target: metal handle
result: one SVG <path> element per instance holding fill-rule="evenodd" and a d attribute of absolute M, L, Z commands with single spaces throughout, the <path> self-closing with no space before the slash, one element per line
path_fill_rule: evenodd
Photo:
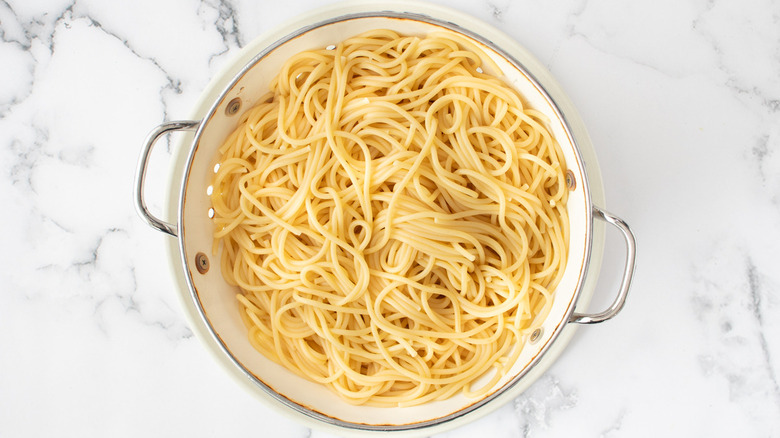
<path fill-rule="evenodd" d="M 177 236 L 177 225 L 168 223 L 154 216 L 148 209 L 145 202 L 143 192 L 148 161 L 152 148 L 159 138 L 169 132 L 183 130 L 192 130 L 196 129 L 200 122 L 196 121 L 174 121 L 161 124 L 151 131 L 145 140 L 144 146 L 140 156 L 137 168 L 134 192 L 134 197 L 136 210 L 141 218 L 145 220 L 151 227 L 175 237 Z"/>
<path fill-rule="evenodd" d="M 593 208 L 594 216 L 607 222 L 618 228 L 622 233 L 626 241 L 627 252 L 623 276 L 617 297 L 609 308 L 596 314 L 573 313 L 568 322 L 582 324 L 590 324 L 599 323 L 610 319 L 619 313 L 625 303 L 626 298 L 632 281 L 636 258 L 636 242 L 635 237 L 627 224 L 621 219 L 613 215 L 594 206 Z"/>

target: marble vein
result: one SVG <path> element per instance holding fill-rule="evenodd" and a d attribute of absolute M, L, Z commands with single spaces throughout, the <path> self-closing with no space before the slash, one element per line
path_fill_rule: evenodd
<path fill-rule="evenodd" d="M 762 283 L 754 263 L 749 256 L 746 261 L 747 270 L 746 274 L 749 291 L 751 296 L 752 312 L 758 327 L 757 333 L 763 357 L 765 369 L 771 383 L 771 391 L 773 392 L 775 407 L 780 416 L 780 387 L 772 366 L 772 359 L 767 340 L 764 334 L 765 330 L 764 318 L 762 308 Z"/>
<path fill-rule="evenodd" d="M 22 185 L 21 190 L 28 189 L 34 193 L 35 189 L 32 183 L 32 174 L 41 156 L 47 154 L 44 150 L 44 144 L 48 142 L 48 131 L 43 127 L 33 125 L 30 130 L 33 134 L 33 140 L 30 142 L 25 142 L 18 138 L 12 138 L 8 147 L 16 159 L 10 163 L 9 170 L 10 183 L 15 186 Z"/>
<path fill-rule="evenodd" d="M 765 110 L 776 113 L 780 107 L 780 38 L 780 29 L 776 26 L 761 26 L 761 18 L 772 17 L 771 23 L 776 24 L 778 20 L 779 8 L 777 2 L 770 2 L 766 6 L 774 9 L 772 13 L 759 18 L 755 16 L 748 16 L 741 10 L 720 12 L 718 8 L 722 9 L 732 5 L 721 2 L 708 1 L 699 15 L 692 21 L 691 28 L 701 38 L 709 44 L 711 50 L 716 56 L 716 67 L 725 77 L 724 84 L 737 95 L 748 97 L 757 103 Z M 729 18 L 745 32 L 736 37 L 750 43 L 748 52 L 755 53 L 757 49 L 760 60 L 757 64 L 732 61 L 743 57 L 733 55 L 734 48 L 728 51 L 724 45 L 729 41 L 721 36 L 714 26 L 719 26 L 725 14 L 730 14 Z M 768 33 L 767 44 L 758 43 L 752 35 L 757 32 Z"/>
<path fill-rule="evenodd" d="M 625 409 L 621 410 L 614 422 L 603 432 L 599 436 L 603 438 L 621 436 L 621 429 L 623 428 L 623 424 L 626 413 Z"/>
<path fill-rule="evenodd" d="M 25 58 L 33 58 L 30 53 L 32 36 L 29 29 L 30 25 L 24 26 L 19 20 L 10 4 L 3 0 L 0 3 L 0 42 L 12 45 L 21 52 Z M 24 81 L 24 85 L 21 90 L 17 88 L 8 101 L 0 102 L 0 119 L 4 118 L 10 109 L 22 102 L 32 93 L 33 85 L 32 73 Z M 34 69 L 35 62 L 29 62 L 26 69 L 29 72 Z M 38 21 L 33 24 L 40 24 Z"/>
<path fill-rule="evenodd" d="M 694 268 L 697 290 L 693 297 L 694 312 L 703 324 L 712 329 L 706 330 L 708 342 L 698 357 L 703 374 L 708 377 L 721 376 L 728 385 L 728 399 L 748 418 L 753 417 L 754 434 L 766 434 L 780 427 L 780 392 L 772 363 L 772 348 L 766 338 L 768 331 L 763 313 L 770 308 L 764 297 L 773 296 L 763 289 L 764 282 L 751 256 L 742 251 L 740 257 L 718 250 Z M 756 414 L 756 409 L 766 409 L 774 412 L 774 419 Z M 741 270 L 722 270 L 723 265 L 741 267 Z M 730 272 L 737 272 L 742 275 L 728 276 Z"/>
<path fill-rule="evenodd" d="M 233 49 L 243 47 L 245 43 L 239 29 L 238 13 L 234 4 L 228 0 L 201 0 L 201 8 L 210 8 L 217 14 L 216 18 L 212 16 L 204 17 L 204 27 L 208 28 L 213 26 L 220 35 L 224 49 L 209 56 L 209 64 L 211 64 L 215 59 Z M 199 15 L 206 15 L 199 11 Z"/>
<path fill-rule="evenodd" d="M 558 38 L 545 63 L 546 68 L 552 71 L 552 66 L 558 55 L 562 45 L 568 42 L 577 35 L 576 28 L 576 24 L 580 17 L 584 12 L 588 4 L 588 0 L 580 0 L 572 10 L 566 11 L 566 17 L 562 35 Z M 587 38 L 582 37 L 587 43 Z"/>
<path fill-rule="evenodd" d="M 57 22 L 64 21 L 66 29 L 69 25 L 68 22 L 80 20 L 86 20 L 90 26 L 95 28 L 120 42 L 131 54 L 139 59 L 150 63 L 163 74 L 167 82 L 160 90 L 160 100 L 163 110 L 164 119 L 168 120 L 168 105 L 163 93 L 167 90 L 170 90 L 177 94 L 182 94 L 181 80 L 175 78 L 160 64 L 158 60 L 151 56 L 147 56 L 143 55 L 133 48 L 129 41 L 113 31 L 107 28 L 99 21 L 87 13 L 78 13 L 74 12 L 78 2 L 74 0 L 72 4 L 68 7 L 58 19 Z M 54 44 L 52 44 L 52 53 L 54 50 Z"/>
<path fill-rule="evenodd" d="M 778 131 L 774 133 L 770 132 L 761 134 L 756 138 L 753 146 L 748 153 L 757 171 L 760 181 L 761 186 L 777 211 L 780 213 L 780 174 L 776 173 L 777 163 L 780 159 L 778 152 L 780 148 Z"/>
<path fill-rule="evenodd" d="M 591 32 L 594 30 L 584 28 L 583 23 L 592 25 L 596 30 L 603 32 L 614 32 L 614 30 L 610 29 L 605 26 L 593 25 L 590 18 L 588 17 L 590 0 L 583 0 L 579 2 L 579 6 L 567 15 L 566 36 L 561 40 L 561 44 L 577 38 L 581 39 L 585 43 L 593 49 L 622 61 L 629 62 L 640 66 L 672 79 L 679 79 L 681 76 L 660 67 L 651 61 L 644 60 L 639 56 L 635 56 L 632 54 L 622 53 L 609 45 L 614 39 L 612 38 L 602 38 L 599 43 Z M 596 11 L 591 14 L 598 14 Z M 557 50 L 553 53 L 557 54 Z"/>
<path fill-rule="evenodd" d="M 500 23 L 504 22 L 504 18 L 509 9 L 512 5 L 512 2 L 506 2 L 500 3 L 493 1 L 488 1 L 487 4 L 489 7 L 492 18 L 496 21 Z"/>
<path fill-rule="evenodd" d="M 539 433 L 543 433 L 555 419 L 558 412 L 575 408 L 577 404 L 578 398 L 575 390 L 564 387 L 555 376 L 548 372 L 537 381 L 524 393 L 514 400 L 513 405 L 523 436 L 528 437 L 534 436 Z"/>

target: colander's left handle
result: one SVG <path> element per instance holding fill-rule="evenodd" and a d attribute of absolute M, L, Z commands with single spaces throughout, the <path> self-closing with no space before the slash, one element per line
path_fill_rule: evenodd
<path fill-rule="evenodd" d="M 136 210 L 141 218 L 145 220 L 151 227 L 175 237 L 177 236 L 177 225 L 165 222 L 152 214 L 147 207 L 144 198 L 144 186 L 149 157 L 155 143 L 164 135 L 170 132 L 179 131 L 196 130 L 200 121 L 173 121 L 159 125 L 149 133 L 145 141 L 138 163 L 137 167 L 134 191 L 134 198 Z"/>

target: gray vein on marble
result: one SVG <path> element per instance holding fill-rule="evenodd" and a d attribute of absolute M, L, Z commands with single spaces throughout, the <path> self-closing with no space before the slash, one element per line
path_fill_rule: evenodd
<path fill-rule="evenodd" d="M 74 0 L 65 5 L 57 12 L 44 12 L 26 19 L 15 13 L 14 8 L 5 0 L 0 1 L 0 12 L 10 15 L 11 21 L 0 26 L 0 35 L 3 41 L 17 44 L 23 51 L 29 51 L 36 42 L 45 47 L 50 57 L 55 53 L 57 41 L 57 33 L 68 30 L 74 22 L 85 20 L 88 25 L 119 41 L 131 54 L 139 59 L 150 63 L 163 74 L 166 80 L 160 91 L 160 99 L 165 120 L 168 114 L 168 106 L 165 92 L 170 91 L 176 94 L 182 94 L 182 81 L 170 73 L 155 56 L 144 54 L 135 48 L 130 40 L 92 16 L 87 7 L 81 7 L 81 2 Z M 231 39 L 240 47 L 243 43 L 235 23 L 235 11 L 228 1 L 221 1 L 216 6 L 220 17 L 216 28 L 227 44 Z M 0 118 L 4 117 L 10 109 L 27 99 L 32 92 L 35 74 L 33 70 L 32 79 L 26 92 L 14 97 L 13 101 L 0 103 Z M 35 69 L 39 68 L 42 60 L 38 59 L 30 65 Z M 17 30 L 13 36 L 8 34 L 14 26 Z"/>
<path fill-rule="evenodd" d="M 599 436 L 603 438 L 611 437 L 616 436 L 621 436 L 621 430 L 623 426 L 623 423 L 627 413 L 625 408 L 619 412 L 619 413 L 613 424 L 612 424 L 603 432 Z"/>
<path fill-rule="evenodd" d="M 102 313 L 109 304 L 120 306 L 124 314 L 132 320 L 149 327 L 160 329 L 167 339 L 176 342 L 192 338 L 193 333 L 180 318 L 174 316 L 176 312 L 166 303 L 152 295 L 163 292 L 158 290 L 147 291 L 142 294 L 138 286 L 137 269 L 132 260 L 120 261 L 120 267 L 113 266 L 116 262 L 116 243 L 107 244 L 107 241 L 116 238 L 125 243 L 130 241 L 131 235 L 126 229 L 117 227 L 104 230 L 98 233 L 80 254 L 75 254 L 70 262 L 65 265 L 58 263 L 45 263 L 34 268 L 36 273 L 67 278 L 73 274 L 81 290 L 68 292 L 60 296 L 59 300 L 68 300 L 72 306 L 79 303 L 90 308 L 97 328 L 105 335 L 110 336 L 107 320 Z M 72 231 L 68 230 L 50 218 L 41 215 L 41 220 L 54 224 L 61 232 L 73 235 Z M 47 297 L 41 291 L 32 296 L 26 296 L 27 300 L 40 300 Z M 160 306 L 165 309 L 161 315 Z M 111 259 L 104 263 L 105 258 Z"/>
<path fill-rule="evenodd" d="M 760 403 L 780 414 L 780 390 L 772 364 L 771 348 L 766 338 L 764 311 L 767 307 L 762 297 L 773 296 L 764 289 L 764 282 L 750 255 L 743 252 L 741 261 L 720 250 L 694 265 L 694 284 L 698 285 L 692 297 L 693 312 L 704 325 L 708 341 L 707 347 L 698 356 L 699 365 L 704 376 L 710 378 L 717 376 L 723 377 L 728 385 L 729 400 L 748 415 L 752 414 L 756 403 Z M 742 265 L 742 278 L 733 278 L 720 267 L 724 265 Z M 778 426 L 778 420 L 771 421 L 766 418 L 755 426 L 759 432 L 767 432 Z"/>
<path fill-rule="evenodd" d="M 48 130 L 44 127 L 32 124 L 30 131 L 35 134 L 31 142 L 25 142 L 18 138 L 12 138 L 8 147 L 17 160 L 11 162 L 9 168 L 9 175 L 12 186 L 17 186 L 21 185 L 23 189 L 27 189 L 35 194 L 35 188 L 32 182 L 32 174 L 37 164 L 42 156 L 53 157 L 44 150 L 44 146 L 49 140 Z"/>
<path fill-rule="evenodd" d="M 71 28 L 71 23 L 82 19 L 87 21 L 90 26 L 100 30 L 120 42 L 135 56 L 142 60 L 150 62 L 163 73 L 168 82 L 161 90 L 161 100 L 165 114 L 167 115 L 167 106 L 162 94 L 165 89 L 169 89 L 178 94 L 182 93 L 181 80 L 173 78 L 154 57 L 143 55 L 133 48 L 128 39 L 122 37 L 117 33 L 105 27 L 101 22 L 94 18 L 86 11 L 78 11 L 79 2 L 73 0 L 57 13 L 43 13 L 39 16 L 33 16 L 26 22 L 22 23 L 22 17 L 15 13 L 14 8 L 5 0 L 0 0 L 0 10 L 8 11 L 13 18 L 11 25 L 16 25 L 21 32 L 22 36 L 7 38 L 6 30 L 10 25 L 4 24 L 0 29 L 0 36 L 4 42 L 10 42 L 16 44 L 25 51 L 29 51 L 32 47 L 34 41 L 38 41 L 47 49 L 49 54 L 54 55 L 56 48 L 56 36 L 61 23 L 65 30 Z M 19 104 L 29 97 L 32 92 L 35 72 L 33 71 L 29 89 L 22 97 L 15 97 L 11 102 L 3 104 L 0 108 L 0 118 L 6 115 L 10 108 Z M 32 64 L 34 68 L 38 68 L 40 61 Z"/>
<path fill-rule="evenodd" d="M 496 22 L 503 23 L 505 15 L 508 10 L 512 5 L 512 1 L 504 1 L 500 3 L 496 1 L 488 1 L 487 4 L 490 9 L 491 16 Z"/>
<path fill-rule="evenodd" d="M 578 397 L 574 389 L 565 388 L 552 373 L 547 372 L 526 391 L 513 401 L 514 410 L 524 437 L 530 437 L 550 427 L 556 414 L 561 411 L 571 409 L 577 406 Z"/>
<path fill-rule="evenodd" d="M 780 211 L 780 173 L 776 172 L 777 165 L 776 161 L 780 158 L 780 130 L 779 128 L 775 133 L 763 133 L 758 135 L 754 142 L 753 147 L 749 149 L 748 155 L 757 170 L 761 186 L 765 193 L 769 198 L 771 203 Z"/>
<path fill-rule="evenodd" d="M 621 60 L 632 63 L 660 74 L 667 78 L 679 79 L 680 76 L 660 68 L 652 63 L 637 57 L 617 52 L 607 45 L 599 44 L 595 41 L 593 36 L 587 31 L 578 26 L 581 22 L 585 22 L 589 23 L 590 21 L 583 17 L 588 12 L 589 0 L 582 0 L 578 8 L 572 11 L 567 18 L 566 35 L 561 41 L 561 43 L 570 41 L 576 38 L 580 39 L 594 50 Z M 556 50 L 553 54 L 558 54 Z"/>
<path fill-rule="evenodd" d="M 32 37 L 30 33 L 29 26 L 22 25 L 18 20 L 11 5 L 4 0 L 0 0 L 0 41 L 17 46 L 22 52 L 30 56 L 29 51 L 31 47 L 31 41 Z M 33 83 L 32 75 L 30 75 L 26 88 L 14 94 L 10 101 L 4 102 L 0 102 L 0 119 L 4 118 L 9 110 L 16 105 L 23 101 L 32 93 Z M 15 30 L 16 35 L 9 35 Z M 35 24 L 41 24 L 36 21 Z"/>
<path fill-rule="evenodd" d="M 0 41 L 16 45 L 23 50 L 27 51 L 32 47 L 31 40 L 35 37 L 30 28 L 34 25 L 40 26 L 44 23 L 38 19 L 33 19 L 27 25 L 23 25 L 19 20 L 12 6 L 5 0 L 0 0 L 0 18 L 2 25 L 0 28 Z M 10 34 L 15 33 L 15 35 Z"/>
<path fill-rule="evenodd" d="M 114 31 L 106 28 L 101 22 L 94 18 L 87 12 L 82 12 L 76 13 L 77 0 L 73 0 L 73 2 L 63 13 L 58 21 L 63 20 L 67 28 L 69 26 L 68 22 L 76 21 L 82 19 L 87 21 L 90 26 L 99 30 L 120 42 L 130 53 L 139 59 L 144 61 L 149 62 L 163 74 L 167 82 L 160 90 L 160 101 L 162 105 L 164 119 L 168 119 L 168 106 L 164 94 L 165 90 L 170 90 L 177 94 L 182 94 L 182 89 L 181 80 L 173 77 L 161 64 L 157 59 L 152 56 L 147 56 L 140 53 L 133 47 L 127 38 L 124 38 Z M 55 49 L 52 43 L 52 51 Z"/>
<path fill-rule="evenodd" d="M 241 49 L 245 44 L 244 39 L 239 29 L 238 13 L 235 5 L 229 0 L 201 0 L 201 7 L 211 7 L 217 14 L 217 18 L 210 22 L 206 17 L 202 17 L 204 20 L 204 27 L 214 26 L 217 31 L 220 35 L 225 49 L 209 56 L 209 64 L 211 64 L 215 59 L 235 48 Z M 198 15 L 203 16 L 200 10 Z"/>
<path fill-rule="evenodd" d="M 562 45 L 572 39 L 576 34 L 575 26 L 578 20 L 587 7 L 588 3 L 588 0 L 580 0 L 573 10 L 567 11 L 565 28 L 564 29 L 564 35 L 560 38 L 558 38 L 545 63 L 547 69 L 552 71 L 552 66 L 558 55 Z"/>
<path fill-rule="evenodd" d="M 168 338 L 175 341 L 192 338 L 193 334 L 190 328 L 180 319 L 172 316 L 175 312 L 163 301 L 155 299 L 155 303 L 161 303 L 168 309 L 168 315 L 163 317 L 151 315 L 148 310 L 149 304 L 140 301 L 136 266 L 130 263 L 121 270 L 130 275 L 130 286 L 116 288 L 101 298 L 96 299 L 94 305 L 94 315 L 98 317 L 101 309 L 108 301 L 115 300 L 123 309 L 127 315 L 134 315 L 136 320 L 145 325 L 161 329 Z M 102 250 L 106 239 L 116 235 L 125 241 L 129 241 L 131 236 L 127 229 L 119 228 L 109 228 L 99 235 L 96 244 L 91 248 L 91 252 L 83 262 L 74 264 L 77 271 L 88 283 L 94 274 L 99 273 L 110 277 L 114 274 L 102 267 L 98 263 L 104 252 L 111 254 L 110 250 Z M 98 325 L 105 334 L 107 332 L 104 321 L 98 318 Z M 160 293 L 157 289 L 151 293 Z"/>
<path fill-rule="evenodd" d="M 731 65 L 727 60 L 732 59 L 724 54 L 723 42 L 719 37 L 718 29 L 709 29 L 708 15 L 719 5 L 714 2 L 708 2 L 701 11 L 689 20 L 690 27 L 698 37 L 708 45 L 711 53 L 710 61 L 714 63 L 714 67 L 723 74 L 722 83 L 737 95 L 747 97 L 762 107 L 762 111 L 777 112 L 780 108 L 780 81 L 771 78 L 780 78 L 780 44 L 770 45 L 758 49 L 769 51 L 761 56 L 767 59 L 769 65 L 758 66 L 768 83 L 758 84 L 747 74 L 754 66 L 743 64 Z M 672 64 L 660 65 L 656 62 L 647 58 L 640 52 L 631 53 L 614 45 L 612 39 L 600 38 L 594 33 L 614 31 L 605 23 L 599 23 L 598 18 L 585 19 L 583 15 L 598 13 L 588 11 L 588 1 L 582 1 L 579 8 L 571 12 L 567 21 L 567 37 L 562 41 L 569 41 L 573 38 L 579 38 L 595 50 L 654 71 L 670 79 L 680 79 L 692 74 L 700 74 L 709 63 L 699 63 L 698 71 L 681 70 L 682 66 Z M 780 43 L 780 33 L 775 26 L 773 39 Z M 750 23 L 745 24 L 738 20 L 736 22 L 748 28 Z M 670 52 L 674 52 L 677 48 L 669 47 Z M 780 4 L 775 2 L 773 5 L 776 9 Z M 774 11 L 772 15 L 776 18 L 778 12 Z M 771 26 L 766 26 L 768 31 L 772 32 Z M 581 22 L 589 23 L 587 28 Z M 750 29 L 746 29 L 746 34 L 750 34 Z M 557 50 L 551 56 L 555 57 Z"/>
<path fill-rule="evenodd" d="M 754 100 L 765 109 L 776 113 L 780 108 L 780 81 L 776 80 L 780 77 L 780 44 L 767 45 L 767 50 L 772 52 L 764 54 L 770 65 L 747 65 L 743 64 L 729 65 L 727 55 L 723 46 L 723 39 L 718 38 L 719 34 L 716 29 L 708 28 L 707 23 L 708 16 L 714 14 L 716 7 L 724 5 L 713 1 L 708 1 L 704 9 L 691 23 L 691 28 L 705 41 L 709 44 L 712 51 L 716 56 L 716 68 L 723 73 L 725 79 L 723 84 L 740 96 L 745 96 Z M 754 81 L 747 79 L 746 72 L 752 69 L 767 69 L 767 77 L 775 77 L 774 83 L 757 85 Z M 751 18 L 747 18 L 735 13 L 734 22 L 745 27 L 746 33 L 738 37 L 745 38 L 756 30 Z M 776 9 L 772 11 L 773 23 L 777 23 L 780 12 L 780 4 L 771 1 L 769 5 Z M 775 32 L 771 39 L 776 43 L 780 43 L 780 28 L 771 25 L 768 29 L 761 29 Z"/>
<path fill-rule="evenodd" d="M 746 263 L 747 267 L 747 279 L 749 291 L 751 296 L 752 312 L 758 326 L 757 334 L 762 353 L 767 375 L 772 384 L 770 390 L 773 391 L 774 402 L 780 415 L 780 386 L 776 375 L 772 366 L 772 359 L 765 333 L 764 320 L 761 295 L 763 286 L 755 265 L 751 258 L 747 257 Z"/>

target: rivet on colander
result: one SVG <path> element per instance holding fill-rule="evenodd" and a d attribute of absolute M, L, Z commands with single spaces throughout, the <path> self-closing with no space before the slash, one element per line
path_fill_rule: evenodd
<path fill-rule="evenodd" d="M 537 342 L 541 337 L 543 333 L 543 329 L 541 328 L 537 328 L 537 329 L 533 331 L 529 339 L 532 344 Z"/>
<path fill-rule="evenodd" d="M 576 186 L 576 180 L 572 171 L 571 170 L 567 170 L 566 175 L 566 184 L 569 190 L 575 190 Z"/>
<path fill-rule="evenodd" d="M 209 268 L 209 259 L 204 253 L 200 252 L 196 254 L 195 261 L 196 267 L 199 273 L 204 274 L 208 272 Z"/>
<path fill-rule="evenodd" d="M 241 105 L 241 100 L 238 96 L 229 102 L 225 110 L 226 115 L 231 116 L 232 116 L 238 113 L 240 109 Z"/>

